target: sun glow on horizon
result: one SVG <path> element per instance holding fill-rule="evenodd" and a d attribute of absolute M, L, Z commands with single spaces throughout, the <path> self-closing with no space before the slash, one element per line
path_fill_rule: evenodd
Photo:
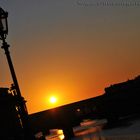
<path fill-rule="evenodd" d="M 49 102 L 52 104 L 55 104 L 57 101 L 57 97 L 56 96 L 52 96 L 49 98 Z"/>

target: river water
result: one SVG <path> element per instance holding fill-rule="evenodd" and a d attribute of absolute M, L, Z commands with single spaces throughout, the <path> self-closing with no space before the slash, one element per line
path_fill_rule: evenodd
<path fill-rule="evenodd" d="M 93 126 L 92 128 L 92 126 L 88 128 L 82 130 L 82 129 L 79 131 L 75 132 L 75 137 L 71 139 L 74 140 L 105 140 L 105 139 L 102 135 L 101 137 L 102 125 L 98 125 L 100 126 Z"/>
<path fill-rule="evenodd" d="M 95 124 L 95 122 L 93 121 L 89 121 L 79 126 L 73 128 L 73 130 L 75 135 L 76 136 L 70 139 L 73 140 L 140 140 L 140 119 L 138 120 L 137 120 L 129 122 L 130 125 L 124 126 L 122 128 L 122 126 L 110 129 L 103 129 L 104 124 L 105 126 L 105 121 L 103 120 L 97 122 L 100 122 Z M 64 139 L 63 134 L 61 137 L 61 135 L 58 137 L 52 137 L 45 140 L 62 140 Z M 61 132 L 62 134 L 62 131 Z"/>
<path fill-rule="evenodd" d="M 102 136 L 102 139 L 101 136 L 100 132 L 102 132 L 102 128 L 105 122 L 104 120 L 100 121 L 91 120 L 87 120 L 83 122 L 78 126 L 73 128 L 73 130 L 75 137 L 70 140 L 104 140 Z M 51 131 L 50 129 L 50 135 L 46 136 L 45 139 L 48 140 L 64 140 L 65 137 L 63 133 L 63 130 L 56 129 L 52 129 Z"/>
<path fill-rule="evenodd" d="M 102 126 L 101 124 L 99 125 L 93 126 L 95 125 L 91 126 L 87 127 L 84 129 L 80 129 L 81 126 L 80 125 L 78 129 L 76 129 L 75 133 L 75 137 L 70 140 L 140 140 L 140 119 L 138 120 L 134 120 L 128 123 L 131 125 L 127 126 L 120 127 L 109 129 L 102 129 L 104 124 Z M 79 132 L 78 130 L 79 128 Z"/>

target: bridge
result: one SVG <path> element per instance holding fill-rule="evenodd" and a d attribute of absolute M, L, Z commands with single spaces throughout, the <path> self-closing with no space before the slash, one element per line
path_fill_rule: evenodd
<path fill-rule="evenodd" d="M 97 109 L 98 104 L 100 104 L 102 96 L 98 96 L 98 97 L 88 99 L 73 103 L 62 106 L 47 110 L 36 113 L 30 115 L 30 122 L 32 127 L 32 131 L 34 134 L 40 132 L 40 131 L 44 133 L 45 135 L 49 133 L 49 129 L 63 129 L 65 137 L 71 137 L 74 135 L 73 132 L 73 127 L 79 125 L 82 120 L 85 119 L 90 118 L 95 119 L 99 117 L 100 115 L 100 114 Z"/>

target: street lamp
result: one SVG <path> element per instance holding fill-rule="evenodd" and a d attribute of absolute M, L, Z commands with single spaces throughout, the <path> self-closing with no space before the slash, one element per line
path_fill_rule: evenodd
<path fill-rule="evenodd" d="M 29 128 L 29 125 L 28 114 L 25 102 L 26 102 L 22 96 L 21 95 L 20 89 L 18 83 L 15 72 L 13 64 L 11 58 L 10 54 L 9 49 L 10 46 L 7 44 L 6 40 L 5 40 L 8 33 L 8 23 L 7 21 L 8 15 L 7 11 L 6 13 L 0 6 L 0 38 L 2 41 L 2 49 L 4 49 L 7 60 L 11 74 L 13 81 L 12 88 L 11 88 L 16 100 L 16 107 L 18 111 L 19 117 L 21 124 L 21 128 L 22 126 L 24 136 L 24 140 L 32 140 L 33 138 L 31 134 L 31 132 Z"/>

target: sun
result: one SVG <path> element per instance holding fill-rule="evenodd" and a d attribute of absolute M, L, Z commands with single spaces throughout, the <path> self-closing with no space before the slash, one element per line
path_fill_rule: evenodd
<path fill-rule="evenodd" d="M 49 100 L 51 104 L 52 103 L 53 104 L 57 102 L 57 97 L 53 96 L 51 96 Z"/>

